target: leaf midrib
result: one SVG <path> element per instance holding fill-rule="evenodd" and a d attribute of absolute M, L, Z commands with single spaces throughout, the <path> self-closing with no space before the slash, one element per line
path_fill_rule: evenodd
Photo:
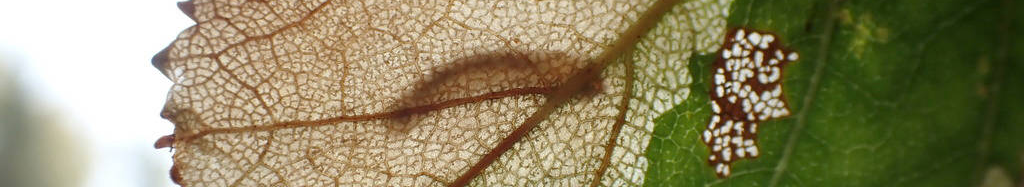
<path fill-rule="evenodd" d="M 815 96 L 819 86 L 828 55 L 828 50 L 834 33 L 836 17 L 834 16 L 839 0 L 830 0 L 828 6 L 827 14 L 822 40 L 819 44 L 818 49 L 821 52 L 816 56 L 815 63 L 815 68 L 808 84 L 807 91 L 804 96 L 801 108 L 796 117 L 796 123 L 791 129 L 782 154 L 775 168 L 768 187 L 775 187 L 778 183 L 788 166 L 789 161 L 802 130 L 806 124 L 807 114 L 809 112 L 811 104 Z"/>

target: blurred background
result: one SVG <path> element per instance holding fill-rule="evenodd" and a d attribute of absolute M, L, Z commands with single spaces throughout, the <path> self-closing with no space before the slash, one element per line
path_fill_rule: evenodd
<path fill-rule="evenodd" d="M 129 186 L 172 186 L 168 173 L 171 163 L 171 153 L 166 149 L 157 150 L 153 148 L 154 141 L 161 136 L 172 133 L 173 125 L 158 116 L 171 83 L 150 64 L 150 58 L 173 40 L 180 31 L 193 24 L 175 5 L 177 0 L 144 0 L 79 1 L 60 0 L 56 1 L 0 1 L 0 186 L 101 186 L 106 187 Z"/>

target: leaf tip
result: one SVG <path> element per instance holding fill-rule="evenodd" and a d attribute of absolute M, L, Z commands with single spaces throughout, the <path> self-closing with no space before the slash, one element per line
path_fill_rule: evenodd
<path fill-rule="evenodd" d="M 151 64 L 162 73 L 166 75 L 168 74 L 164 71 L 167 67 L 168 56 L 170 48 L 170 46 L 168 46 L 163 49 L 153 56 L 151 60 Z"/>
<path fill-rule="evenodd" d="M 176 184 L 181 185 L 181 182 L 182 178 L 180 174 L 179 166 L 177 164 L 173 164 L 169 172 L 171 180 Z"/>
<path fill-rule="evenodd" d="M 193 1 L 191 0 L 187 0 L 189 1 L 182 1 L 177 3 L 178 8 L 187 16 L 194 21 L 198 21 L 197 20 L 194 14 L 195 12 L 195 6 Z"/>

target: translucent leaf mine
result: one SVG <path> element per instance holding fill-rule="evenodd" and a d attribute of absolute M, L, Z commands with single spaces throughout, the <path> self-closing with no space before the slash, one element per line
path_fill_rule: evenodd
<path fill-rule="evenodd" d="M 767 32 L 738 28 L 732 30 L 725 36 L 725 40 L 712 67 L 712 76 L 713 86 L 710 90 L 710 103 L 713 114 L 701 137 L 711 152 L 708 161 L 719 177 L 729 176 L 732 163 L 743 158 L 753 158 L 759 155 L 757 144 L 757 126 L 761 121 L 787 116 L 791 113 L 782 94 L 781 80 L 784 66 L 799 58 L 798 54 L 787 49 L 778 41 L 777 36 Z"/>
<path fill-rule="evenodd" d="M 355 1 L 234 1 L 196 0 L 178 4 L 197 24 L 183 31 L 174 42 L 153 58 L 153 64 L 173 82 L 162 116 L 176 124 L 173 140 L 163 138 L 154 146 L 175 148 L 172 178 L 182 186 L 332 186 L 545 185 L 560 186 L 599 185 L 608 186 L 641 185 L 648 162 L 644 155 L 656 117 L 687 97 L 690 78 L 686 68 L 690 54 L 716 51 L 724 31 L 724 17 L 730 1 L 455 1 L 377 2 Z"/>

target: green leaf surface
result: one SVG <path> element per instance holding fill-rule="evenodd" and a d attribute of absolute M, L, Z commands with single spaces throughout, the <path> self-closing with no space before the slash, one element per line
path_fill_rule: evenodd
<path fill-rule="evenodd" d="M 781 37 L 783 43 L 801 54 L 801 59 L 789 65 L 784 76 L 784 94 L 794 114 L 787 118 L 765 122 L 760 126 L 758 139 L 761 152 L 760 158 L 741 160 L 733 165 L 731 177 L 720 179 L 707 164 L 708 149 L 699 138 L 711 115 L 708 97 L 711 66 L 715 56 L 698 56 L 692 59 L 689 68 L 694 81 L 690 97 L 658 118 L 647 154 L 651 161 L 645 184 L 654 186 L 973 186 L 981 184 L 985 171 L 1000 167 L 1016 184 L 1021 182 L 1024 141 L 1024 76 L 1024 40 L 1017 35 L 1022 29 L 1024 13 L 1013 10 L 1022 4 L 1006 0 L 880 1 L 740 0 L 732 3 L 728 25 L 775 32 Z"/>

